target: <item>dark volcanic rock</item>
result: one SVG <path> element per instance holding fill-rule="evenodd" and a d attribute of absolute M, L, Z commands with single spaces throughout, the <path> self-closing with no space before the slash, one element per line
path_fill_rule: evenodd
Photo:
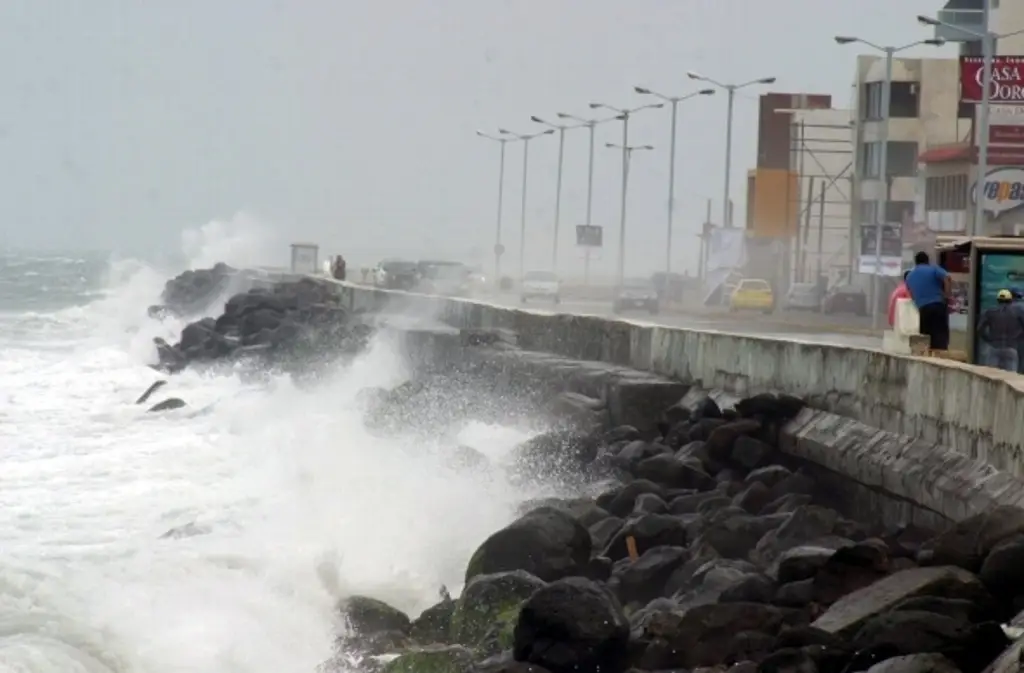
<path fill-rule="evenodd" d="M 157 316 L 167 314 L 185 316 L 198 314 L 209 308 L 214 302 L 230 292 L 245 290 L 250 281 L 237 270 L 223 263 L 218 263 L 214 267 L 206 269 L 188 270 L 167 281 L 160 298 L 161 304 L 150 308 L 150 315 Z"/>
<path fill-rule="evenodd" d="M 571 515 L 559 509 L 548 507 L 541 507 L 526 514 L 508 526 L 491 535 L 475 552 L 467 565 L 465 577 L 468 583 L 474 576 L 517 570 L 523 570 L 545 581 L 553 581 L 567 576 L 583 574 L 591 557 L 592 543 L 590 533 Z"/>
<path fill-rule="evenodd" d="M 161 340 L 156 342 L 159 364 L 154 366 L 169 372 L 179 371 L 190 363 L 256 356 L 280 360 L 315 356 L 323 353 L 351 354 L 363 349 L 372 331 L 358 316 L 346 310 L 329 287 L 312 279 L 304 279 L 278 283 L 271 289 L 253 288 L 232 296 L 226 301 L 221 316 L 203 318 L 184 326 L 177 344 L 171 345 Z M 224 266 L 220 272 L 188 272 L 170 282 L 165 294 L 175 312 L 188 315 L 207 309 L 212 301 L 240 283 L 238 274 Z"/>
<path fill-rule="evenodd" d="M 513 653 L 515 660 L 538 665 L 554 673 L 620 673 L 626 669 L 628 660 L 629 624 L 619 603 L 611 592 L 601 585 L 586 579 L 573 577 L 552 583 L 534 593 L 522 606 L 514 631 Z"/>

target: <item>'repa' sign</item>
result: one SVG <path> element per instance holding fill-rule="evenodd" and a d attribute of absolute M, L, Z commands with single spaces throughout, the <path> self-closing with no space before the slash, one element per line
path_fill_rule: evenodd
<path fill-rule="evenodd" d="M 1006 167 L 990 171 L 986 176 L 982 195 L 983 205 L 983 210 L 996 217 L 1004 213 L 1024 206 L 1024 168 L 1016 167 Z M 977 187 L 974 187 L 971 196 L 972 202 L 977 203 Z"/>
<path fill-rule="evenodd" d="M 991 75 L 990 101 L 994 103 L 1024 103 L 1024 57 L 1016 56 L 996 56 L 992 58 Z M 982 101 L 984 89 L 984 58 L 975 56 L 960 56 L 961 102 L 977 103 Z"/>

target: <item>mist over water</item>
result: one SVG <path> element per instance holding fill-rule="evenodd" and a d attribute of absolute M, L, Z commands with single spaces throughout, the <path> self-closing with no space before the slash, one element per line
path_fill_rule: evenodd
<path fill-rule="evenodd" d="M 125 259 L 100 265 L 94 260 L 7 257 L 0 267 L 0 522 L 4 543 L 0 561 L 0 671 L 251 672 L 313 671 L 330 657 L 339 626 L 334 608 L 337 598 L 355 592 L 384 599 L 414 614 L 436 601 L 441 584 L 458 591 L 466 561 L 479 542 L 513 517 L 516 506 L 535 494 L 510 485 L 501 471 L 460 471 L 444 459 L 451 442 L 406 436 L 378 437 L 363 425 L 356 396 L 363 387 L 396 385 L 407 378 L 393 344 L 383 336 L 352 365 L 325 367 L 317 383 L 300 387 L 284 376 L 254 384 L 232 372 L 179 374 L 157 395 L 182 397 L 190 407 L 164 415 L 148 415 L 132 402 L 159 376 L 150 369 L 153 336 L 174 337 L 182 325 L 145 317 L 172 271 Z M 198 267 L 222 260 L 235 265 L 280 263 L 287 253 L 272 236 L 246 234 L 250 223 L 237 219 L 189 233 L 182 246 Z M 467 419 L 456 439 L 497 460 L 526 435 L 524 430 L 489 426 Z M 196 534 L 169 538 L 163 534 L 182 527 Z"/>

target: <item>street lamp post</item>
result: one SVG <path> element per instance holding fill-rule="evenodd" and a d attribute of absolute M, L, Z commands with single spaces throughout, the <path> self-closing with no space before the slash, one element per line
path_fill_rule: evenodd
<path fill-rule="evenodd" d="M 692 71 L 687 71 L 687 76 L 691 79 L 706 82 L 724 90 L 728 93 L 727 110 L 725 164 L 723 203 L 723 227 L 732 227 L 730 189 L 733 116 L 734 101 L 736 90 L 759 84 L 771 84 L 777 81 L 775 77 L 760 78 L 737 84 L 724 83 Z"/>
<path fill-rule="evenodd" d="M 533 122 L 545 125 L 558 132 L 559 138 L 559 143 L 557 167 L 555 213 L 554 228 L 552 244 L 552 252 L 551 271 L 557 273 L 558 244 L 559 238 L 563 167 L 565 132 L 570 129 L 579 128 L 587 124 L 574 124 L 570 125 L 551 123 L 537 116 L 530 116 Z"/>
<path fill-rule="evenodd" d="M 620 219 L 621 223 L 619 241 L 619 252 L 618 287 L 622 287 L 623 277 L 623 268 L 625 237 L 626 205 L 626 198 L 628 167 L 630 148 L 628 144 L 628 131 L 629 119 L 633 113 L 647 109 L 658 109 L 664 107 L 664 103 L 656 103 L 639 106 L 629 109 L 618 108 L 601 103 L 594 102 L 589 104 L 592 109 L 607 109 L 617 113 L 617 119 L 621 119 L 623 123 L 623 133 L 622 142 L 619 146 L 622 150 L 622 191 Z"/>
<path fill-rule="evenodd" d="M 589 129 L 589 147 L 586 215 L 585 224 L 589 227 L 592 223 L 593 177 L 594 173 L 595 143 L 595 129 L 598 124 L 616 119 L 615 117 L 602 119 L 588 119 L 565 113 L 560 112 L 556 115 L 561 119 L 573 120 L 579 122 L 581 126 Z M 584 284 L 589 286 L 589 277 L 591 249 L 588 245 L 584 251 Z"/>
<path fill-rule="evenodd" d="M 893 73 L 893 57 L 895 53 L 923 44 L 938 46 L 944 43 L 940 40 L 920 40 L 900 47 L 880 46 L 860 38 L 847 36 L 835 36 L 835 41 L 840 45 L 860 43 L 885 53 L 885 73 L 881 97 L 882 117 L 882 128 L 880 144 L 879 177 L 882 183 L 882 198 L 875 209 L 875 272 L 872 276 L 872 294 L 873 299 L 872 318 L 873 327 L 878 330 L 881 325 L 882 305 L 880 276 L 882 271 L 882 245 L 884 228 L 888 221 L 887 214 L 890 188 L 888 170 L 888 154 L 891 98 L 891 88 Z"/>
<path fill-rule="evenodd" d="M 990 105 L 992 78 L 992 64 L 995 53 L 996 42 L 1001 39 L 1024 33 L 1024 29 L 1002 34 L 997 34 L 989 30 L 990 0 L 982 0 L 984 32 L 975 31 L 926 16 L 917 16 L 918 21 L 926 25 L 949 28 L 977 38 L 982 41 L 983 57 L 983 90 L 980 110 L 976 116 L 976 141 L 978 145 L 978 152 L 974 191 L 975 197 L 974 212 L 969 233 L 973 235 L 986 234 L 983 225 L 984 219 L 984 203 L 983 194 L 988 164 Z M 927 40 L 926 43 L 943 43 L 943 40 Z"/>
<path fill-rule="evenodd" d="M 649 151 L 655 148 L 650 145 L 639 145 L 631 146 L 623 144 L 606 143 L 606 147 L 621 150 L 625 159 L 623 165 L 622 188 L 622 198 L 623 204 L 620 221 L 620 236 L 617 275 L 617 287 L 622 288 L 624 280 L 624 262 L 626 219 L 626 203 L 629 168 L 632 152 L 639 150 Z"/>
<path fill-rule="evenodd" d="M 499 133 L 504 136 L 523 141 L 523 176 L 522 180 L 520 242 L 519 249 L 519 280 L 521 284 L 524 273 L 525 254 L 527 199 L 528 169 L 529 149 L 530 141 L 540 136 L 553 134 L 553 130 L 549 129 L 531 134 L 520 134 L 504 129 L 499 129 Z"/>
<path fill-rule="evenodd" d="M 716 90 L 709 88 L 700 90 L 686 95 L 673 97 L 664 95 L 647 88 L 637 86 L 633 88 L 638 94 L 655 96 L 671 105 L 670 153 L 669 162 L 669 170 L 668 209 L 665 270 L 666 275 L 671 273 L 671 269 L 673 228 L 676 155 L 677 114 L 678 103 L 702 95 L 713 95 Z"/>
<path fill-rule="evenodd" d="M 501 270 L 501 257 L 504 251 L 502 244 L 502 225 L 503 203 L 506 143 L 510 142 L 510 138 L 491 135 L 477 130 L 476 135 L 499 143 L 500 147 L 499 172 L 497 198 L 497 215 L 494 250 L 495 264 L 495 282 L 500 288 Z"/>

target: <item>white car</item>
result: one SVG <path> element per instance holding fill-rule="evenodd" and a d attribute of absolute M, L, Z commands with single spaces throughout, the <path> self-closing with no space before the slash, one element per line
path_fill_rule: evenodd
<path fill-rule="evenodd" d="M 525 304 L 531 299 L 542 299 L 550 301 L 556 304 L 560 303 L 560 281 L 555 273 L 543 271 L 532 271 L 525 274 L 522 281 L 521 294 L 521 302 Z"/>

